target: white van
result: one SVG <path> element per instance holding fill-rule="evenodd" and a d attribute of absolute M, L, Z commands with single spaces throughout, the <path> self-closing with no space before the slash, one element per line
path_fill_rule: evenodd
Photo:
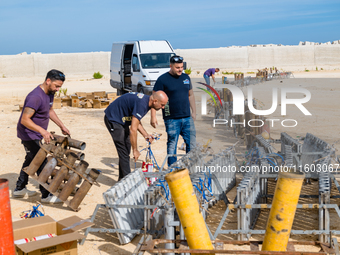
<path fill-rule="evenodd" d="M 117 89 L 117 93 L 118 95 L 130 92 L 140 92 L 146 94 L 151 94 L 155 83 L 158 77 L 168 71 L 169 71 L 170 57 L 175 55 L 173 48 L 167 40 L 160 40 L 158 41 L 154 40 L 152 41 L 132 41 L 113 43 L 111 52 L 110 71 L 110 82 L 111 86 Z"/>

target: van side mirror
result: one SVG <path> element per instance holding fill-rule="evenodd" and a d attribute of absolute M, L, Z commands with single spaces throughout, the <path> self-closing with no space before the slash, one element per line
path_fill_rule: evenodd
<path fill-rule="evenodd" d="M 183 70 L 186 70 L 187 68 L 187 63 L 185 62 L 183 62 Z"/>

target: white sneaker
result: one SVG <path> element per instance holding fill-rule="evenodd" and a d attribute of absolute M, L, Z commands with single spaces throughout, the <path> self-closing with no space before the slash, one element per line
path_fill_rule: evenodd
<path fill-rule="evenodd" d="M 186 150 L 186 146 L 185 142 L 183 142 L 179 149 L 182 150 Z"/>
<path fill-rule="evenodd" d="M 25 188 L 21 190 L 15 190 L 12 192 L 12 196 L 16 198 L 21 198 L 25 196 L 26 194 L 30 197 L 36 195 L 37 193 L 36 191 L 32 191 L 27 189 L 28 188 Z"/>
<path fill-rule="evenodd" d="M 64 202 L 57 197 L 53 195 L 49 195 L 49 196 L 45 198 L 41 198 L 41 202 L 44 203 L 55 204 L 59 203 L 63 203 Z"/>

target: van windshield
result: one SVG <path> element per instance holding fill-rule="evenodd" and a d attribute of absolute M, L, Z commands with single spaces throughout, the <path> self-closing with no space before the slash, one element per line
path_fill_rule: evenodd
<path fill-rule="evenodd" d="M 151 68 L 169 68 L 170 64 L 170 58 L 176 54 L 174 53 L 153 53 L 151 54 L 140 54 L 140 58 L 142 67 L 146 69 Z"/>

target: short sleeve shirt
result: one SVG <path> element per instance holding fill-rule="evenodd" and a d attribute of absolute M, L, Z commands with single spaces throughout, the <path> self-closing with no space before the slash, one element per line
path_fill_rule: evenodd
<path fill-rule="evenodd" d="M 206 75 L 210 77 L 212 74 L 215 74 L 215 68 L 210 68 L 204 72 L 204 75 Z"/>
<path fill-rule="evenodd" d="M 167 72 L 159 77 L 156 82 L 153 90 L 156 91 L 163 90 L 167 95 L 169 100 L 162 111 L 164 120 L 171 119 L 176 119 L 189 117 L 191 116 L 189 98 L 189 92 L 192 88 L 190 77 L 186 74 L 182 73 L 181 76 L 174 76 Z"/>
<path fill-rule="evenodd" d="M 140 93 L 131 92 L 123 95 L 118 98 L 111 103 L 105 110 L 105 114 L 109 121 L 118 123 L 124 126 L 131 126 L 132 116 L 136 117 L 139 121 L 143 118 L 150 109 L 149 104 L 149 100 L 150 96 Z"/>
<path fill-rule="evenodd" d="M 47 130 L 50 116 L 49 111 L 53 104 L 54 96 L 53 94 L 47 95 L 39 85 L 35 89 L 28 94 L 25 100 L 22 112 L 17 125 L 17 137 L 24 141 L 35 140 L 40 140 L 43 138 L 40 133 L 29 129 L 21 124 L 22 115 L 26 106 L 35 110 L 35 111 L 31 119 L 35 124 Z"/>

